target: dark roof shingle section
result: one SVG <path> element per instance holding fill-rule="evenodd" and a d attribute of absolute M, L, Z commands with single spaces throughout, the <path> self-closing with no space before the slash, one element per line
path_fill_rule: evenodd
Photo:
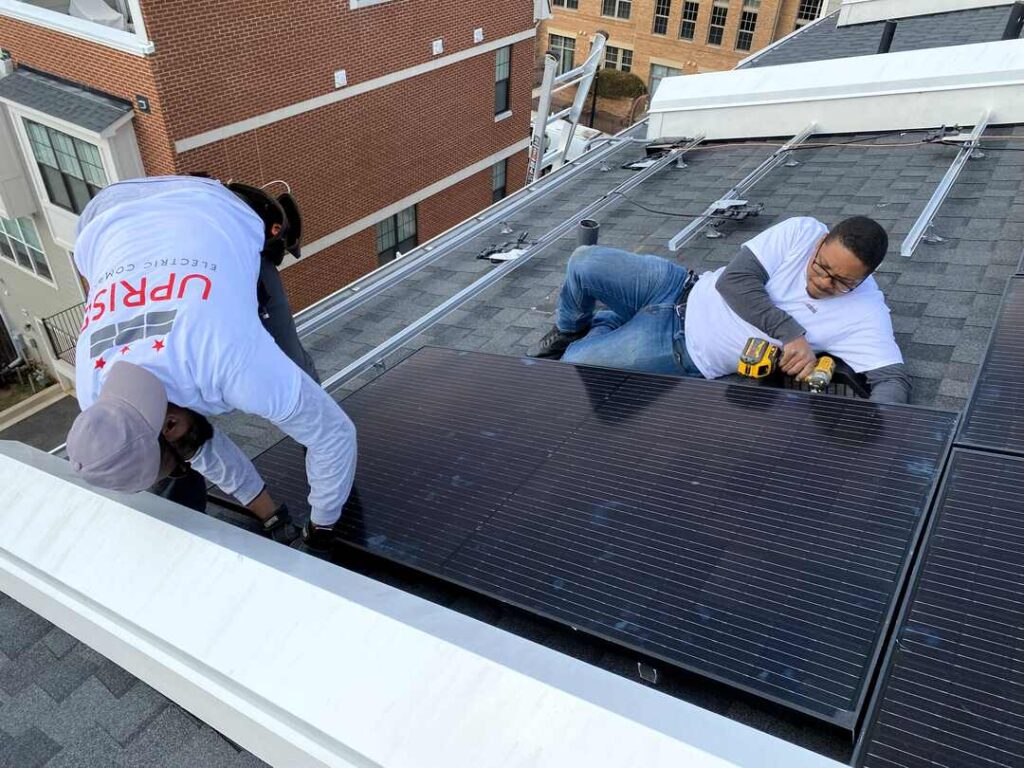
<path fill-rule="evenodd" d="M 8 100 L 97 133 L 101 132 L 134 110 L 129 102 L 84 88 L 68 82 L 53 78 L 26 68 L 21 68 L 0 80 L 0 99 Z"/>
<path fill-rule="evenodd" d="M 760 67 L 876 54 L 885 22 L 877 22 L 841 27 L 837 27 L 838 12 L 804 30 L 745 64 L 742 68 Z M 1000 6 L 899 19 L 891 51 L 899 52 L 996 41 L 1000 39 L 1010 13 L 1009 6 Z"/>

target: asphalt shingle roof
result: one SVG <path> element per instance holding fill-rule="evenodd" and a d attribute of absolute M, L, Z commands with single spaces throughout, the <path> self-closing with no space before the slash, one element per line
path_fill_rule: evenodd
<path fill-rule="evenodd" d="M 31 108 L 55 118 L 69 122 L 98 134 L 134 110 L 129 102 L 107 95 L 22 67 L 6 77 L 0 79 L 0 98 Z"/>
<path fill-rule="evenodd" d="M 769 66 L 876 54 L 884 26 L 884 21 L 837 27 L 838 12 L 748 61 L 742 68 Z M 994 7 L 964 10 L 940 14 L 899 19 L 897 28 L 890 52 L 899 52 L 994 41 L 1000 39 L 1009 17 L 1010 7 L 1004 5 Z"/>

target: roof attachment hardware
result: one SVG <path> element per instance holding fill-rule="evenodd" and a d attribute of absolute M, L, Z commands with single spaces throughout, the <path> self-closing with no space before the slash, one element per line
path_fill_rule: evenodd
<path fill-rule="evenodd" d="M 524 230 L 518 236 L 515 240 L 506 242 L 499 244 L 493 244 L 488 246 L 478 254 L 477 259 L 489 259 L 492 263 L 497 264 L 506 261 L 512 260 L 523 254 L 526 248 L 534 243 L 528 241 L 529 232 Z"/>
<path fill-rule="evenodd" d="M 974 153 L 991 117 L 989 112 L 985 112 L 981 117 L 971 133 L 962 141 L 959 153 L 934 191 L 930 199 L 901 246 L 900 253 L 905 258 L 911 257 L 921 240 L 931 243 L 941 242 L 945 239 L 929 231 L 937 212 L 955 183 L 964 166 Z M 942 141 L 954 144 L 946 136 L 944 127 Z"/>
<path fill-rule="evenodd" d="M 639 677 L 644 681 L 653 685 L 657 684 L 659 676 L 658 669 L 643 662 L 639 661 L 637 663 L 637 669 Z"/>
<path fill-rule="evenodd" d="M 712 219 L 704 236 L 709 239 L 716 239 L 725 236 L 719 229 L 721 225 L 725 220 L 741 221 L 749 217 L 756 217 L 764 210 L 764 203 L 750 205 L 747 200 L 739 199 L 722 199 L 713 204 L 714 210 L 711 214 Z"/>
<path fill-rule="evenodd" d="M 740 200 L 747 190 L 754 186 L 778 166 L 788 159 L 789 153 L 814 133 L 816 125 L 812 122 L 803 131 L 792 138 L 784 145 L 778 149 L 720 199 L 712 204 L 698 217 L 671 239 L 668 244 L 669 251 L 676 252 L 702 230 L 714 221 L 724 202 Z M 742 205 L 746 205 L 746 200 L 741 200 Z M 753 213 L 749 211 L 743 218 Z"/>

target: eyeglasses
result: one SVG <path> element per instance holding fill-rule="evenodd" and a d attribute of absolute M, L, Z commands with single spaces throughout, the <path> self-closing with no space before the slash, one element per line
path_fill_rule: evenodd
<path fill-rule="evenodd" d="M 863 281 L 863 279 L 853 281 L 837 275 L 832 272 L 824 265 L 820 261 L 820 247 L 815 253 L 812 263 L 813 268 L 819 276 L 827 278 L 837 291 L 842 294 L 850 293 L 858 287 Z"/>

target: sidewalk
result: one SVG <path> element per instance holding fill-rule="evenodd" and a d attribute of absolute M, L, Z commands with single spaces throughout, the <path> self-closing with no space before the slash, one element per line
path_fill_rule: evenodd
<path fill-rule="evenodd" d="M 49 451 L 63 444 L 72 423 L 80 411 L 76 398 L 66 395 L 51 405 L 0 432 L 0 440 L 19 441 L 44 451 Z"/>

